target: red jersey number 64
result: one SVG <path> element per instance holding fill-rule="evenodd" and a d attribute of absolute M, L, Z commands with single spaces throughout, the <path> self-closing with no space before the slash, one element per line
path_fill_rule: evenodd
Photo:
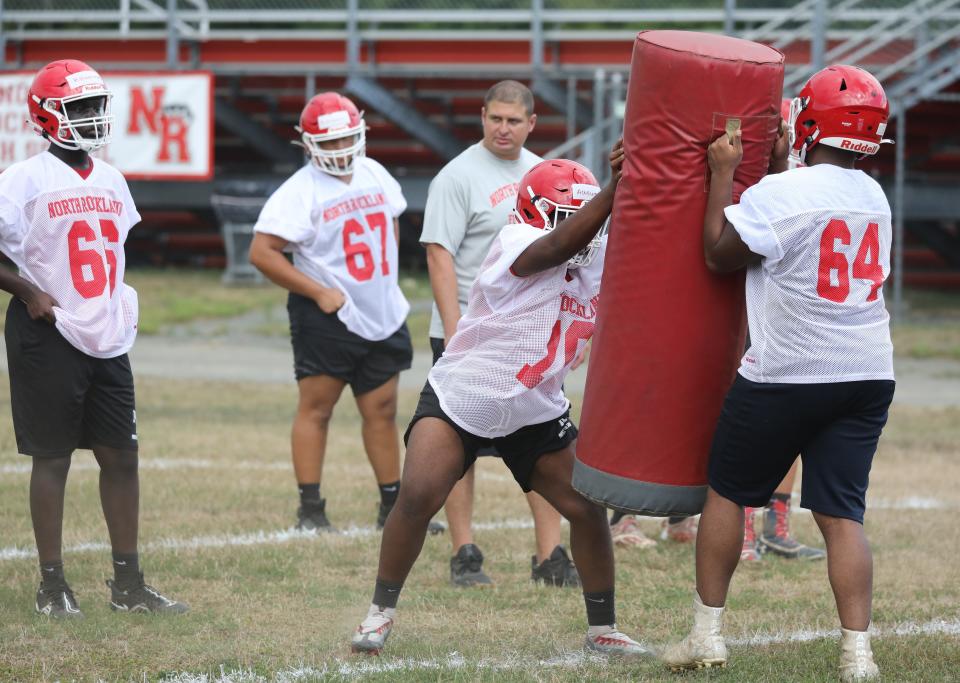
<path fill-rule="evenodd" d="M 851 271 L 847 256 L 843 253 L 835 250 L 837 239 L 844 247 L 851 244 L 851 234 L 846 222 L 836 218 L 830 220 L 820 238 L 820 256 L 817 283 L 817 292 L 820 297 L 838 303 L 845 303 L 850 293 L 850 281 Z M 883 271 L 880 259 L 879 227 L 877 223 L 869 223 L 855 257 L 852 267 L 852 278 L 872 281 L 871 290 L 865 301 L 875 301 L 878 297 L 878 291 L 883 283 Z M 832 281 L 833 272 L 836 272 L 836 286 Z"/>

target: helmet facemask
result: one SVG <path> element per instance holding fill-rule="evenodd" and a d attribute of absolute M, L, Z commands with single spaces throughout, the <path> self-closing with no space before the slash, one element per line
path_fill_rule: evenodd
<path fill-rule="evenodd" d="M 56 135 L 46 135 L 53 143 L 65 149 L 92 152 L 108 144 L 111 140 L 113 117 L 110 110 L 112 95 L 108 90 L 94 93 L 85 93 L 59 98 L 48 98 L 42 101 L 41 107 L 58 121 Z M 97 100 L 96 113 L 91 115 L 84 111 L 78 112 L 82 104 L 87 104 L 89 100 Z"/>
<path fill-rule="evenodd" d="M 311 134 L 301 131 L 301 137 L 303 145 L 310 155 L 316 165 L 324 172 L 336 176 L 348 176 L 354 172 L 355 160 L 359 157 L 365 156 L 365 125 L 361 118 L 359 125 L 348 129 L 322 134 Z M 319 143 L 342 138 L 353 137 L 354 143 L 346 147 L 338 149 L 324 149 Z"/>

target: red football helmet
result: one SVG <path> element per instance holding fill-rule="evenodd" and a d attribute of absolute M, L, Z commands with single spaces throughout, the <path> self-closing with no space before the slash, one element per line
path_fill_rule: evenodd
<path fill-rule="evenodd" d="M 100 74 L 80 60 L 66 59 L 49 63 L 38 72 L 30 87 L 27 100 L 31 123 L 37 134 L 66 149 L 92 151 L 109 143 L 113 118 L 110 112 L 111 93 L 106 88 Z"/>
<path fill-rule="evenodd" d="M 860 157 L 878 153 L 881 144 L 892 141 L 883 139 L 889 115 L 889 105 L 882 86 L 871 74 L 857 67 L 842 65 L 832 65 L 814 74 L 792 102 L 788 124 L 792 151 L 803 163 L 808 152 L 819 144 L 859 153 Z"/>
<path fill-rule="evenodd" d="M 355 158 L 365 155 L 365 125 L 362 114 L 351 100 L 335 92 L 326 92 L 314 96 L 306 105 L 300 117 L 300 123 L 296 128 L 301 134 L 302 143 L 320 169 L 332 175 L 345 176 L 353 173 Z M 325 149 L 318 143 L 351 137 L 355 140 L 351 145 L 337 149 Z"/>
<path fill-rule="evenodd" d="M 551 230 L 595 196 L 601 189 L 590 170 L 575 161 L 563 159 L 541 161 L 528 171 L 520 181 L 514 216 L 522 223 L 545 230 Z M 606 231 L 606 223 L 588 245 L 568 261 L 573 266 L 586 266 L 591 262 Z"/>

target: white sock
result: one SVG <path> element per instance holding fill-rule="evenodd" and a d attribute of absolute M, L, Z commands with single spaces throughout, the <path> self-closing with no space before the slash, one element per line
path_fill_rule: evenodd
<path fill-rule="evenodd" d="M 395 619 L 396 615 L 396 608 L 385 608 L 381 609 L 381 607 L 375 604 L 371 603 L 370 607 L 368 611 L 368 617 L 381 612 L 386 616 L 391 619 Z"/>
<path fill-rule="evenodd" d="M 588 637 L 593 638 L 610 634 L 617 631 L 616 624 L 612 624 L 608 625 L 602 625 L 588 626 Z"/>

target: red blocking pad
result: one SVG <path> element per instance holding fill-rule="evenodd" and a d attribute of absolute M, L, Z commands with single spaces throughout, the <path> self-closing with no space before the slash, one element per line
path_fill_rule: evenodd
<path fill-rule="evenodd" d="M 649 31 L 638 34 L 633 51 L 624 127 L 625 166 L 614 203 L 595 335 L 583 406 L 573 486 L 587 497 L 610 507 L 647 515 L 685 515 L 700 513 L 706 493 L 707 461 L 717 418 L 744 349 L 746 318 L 742 274 L 713 275 L 705 267 L 702 248 L 702 224 L 710 181 L 705 149 L 725 130 L 728 119 L 739 118 L 745 156 L 735 176 L 734 200 L 765 175 L 779 125 L 784 57 L 779 51 L 750 41 L 709 34 L 678 31 Z"/>

